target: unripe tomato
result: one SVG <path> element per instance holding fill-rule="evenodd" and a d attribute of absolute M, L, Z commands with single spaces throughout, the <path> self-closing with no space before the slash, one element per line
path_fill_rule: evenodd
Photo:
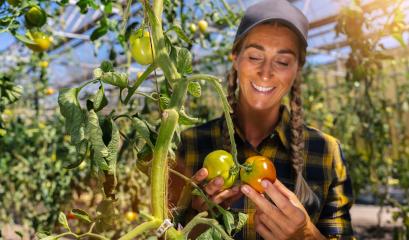
<path fill-rule="evenodd" d="M 126 219 L 130 222 L 131 222 L 136 220 L 138 216 L 136 212 L 132 211 L 127 211 L 126 214 Z"/>
<path fill-rule="evenodd" d="M 49 64 L 49 62 L 47 61 L 40 61 L 38 64 L 39 67 L 43 68 L 47 68 Z"/>
<path fill-rule="evenodd" d="M 200 20 L 198 23 L 199 30 L 203 33 L 205 33 L 207 29 L 208 25 L 207 21 L 203 20 Z"/>
<path fill-rule="evenodd" d="M 190 32 L 195 33 L 197 30 L 197 25 L 193 23 L 192 22 L 189 26 L 189 28 Z"/>
<path fill-rule="evenodd" d="M 264 193 L 264 188 L 262 187 L 261 182 L 264 179 L 268 180 L 275 183 L 276 177 L 276 170 L 271 160 L 263 156 L 252 156 L 247 159 L 244 165 L 250 169 L 241 168 L 240 173 L 240 177 L 241 181 L 249 185 L 253 188 L 260 193 Z"/>
<path fill-rule="evenodd" d="M 233 158 L 231 154 L 223 150 L 215 150 L 207 155 L 204 160 L 203 167 L 207 169 L 208 173 L 207 180 L 211 180 L 219 176 L 220 176 L 224 179 L 224 183 L 222 189 L 226 189 L 231 187 L 235 182 L 238 176 L 238 174 L 231 173 L 231 169 L 235 167 L 235 162 L 234 164 Z"/>
<path fill-rule="evenodd" d="M 56 92 L 55 91 L 53 88 L 49 87 L 45 89 L 45 95 L 50 96 L 48 95 L 52 95 Z"/>
<path fill-rule="evenodd" d="M 11 5 L 15 7 L 21 4 L 21 0 L 7 0 L 7 2 Z"/>
<path fill-rule="evenodd" d="M 28 26 L 31 27 L 39 27 L 43 26 L 46 22 L 47 16 L 44 10 L 40 7 L 36 5 L 30 8 L 25 15 L 25 19 Z"/>
<path fill-rule="evenodd" d="M 150 41 L 150 35 L 148 31 L 143 32 L 143 36 L 138 38 L 137 34 L 132 34 L 130 37 L 130 48 L 132 57 L 134 58 L 136 62 L 142 65 L 147 65 L 152 63 L 153 61 L 152 49 Z"/>
<path fill-rule="evenodd" d="M 38 32 L 32 32 L 31 35 L 31 40 L 32 40 L 37 44 L 26 44 L 28 48 L 32 49 L 34 51 L 39 52 L 46 51 L 51 45 L 52 41 L 52 37 L 49 36 L 42 32 Z"/>

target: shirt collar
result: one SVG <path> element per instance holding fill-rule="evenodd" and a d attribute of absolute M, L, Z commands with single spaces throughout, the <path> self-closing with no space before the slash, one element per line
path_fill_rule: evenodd
<path fill-rule="evenodd" d="M 269 138 L 273 138 L 277 134 L 284 147 L 288 150 L 290 149 L 289 141 L 291 132 L 290 131 L 290 113 L 287 106 L 283 105 L 281 105 L 279 110 L 280 116 L 278 123 L 274 130 L 270 133 Z M 238 128 L 237 122 L 237 118 L 233 115 L 232 114 L 232 118 L 235 130 L 235 134 L 236 134 L 244 141 L 246 141 L 244 135 L 241 130 L 242 129 Z M 223 118 L 223 128 L 222 130 L 223 134 L 228 134 L 228 131 L 226 121 L 224 117 Z"/>

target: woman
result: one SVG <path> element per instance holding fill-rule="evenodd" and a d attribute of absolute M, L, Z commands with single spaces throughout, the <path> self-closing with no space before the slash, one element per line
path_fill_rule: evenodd
<path fill-rule="evenodd" d="M 223 179 L 219 176 L 202 187 L 211 200 L 225 207 L 248 213 L 250 217 L 240 236 L 235 235 L 235 239 L 299 239 L 354 238 L 350 220 L 349 210 L 352 204 L 352 192 L 351 185 L 339 144 L 334 138 L 319 131 L 304 125 L 302 119 L 302 108 L 300 92 L 301 71 L 306 55 L 308 21 L 302 13 L 285 0 L 264 0 L 248 8 L 240 24 L 235 38 L 232 52 L 233 58 L 233 65 L 228 77 L 228 94 L 229 102 L 234 110 L 233 119 L 234 120 L 239 161 L 243 163 L 248 156 L 263 155 L 272 160 L 277 170 L 277 180 L 273 184 L 265 179 L 262 183 L 266 192 L 263 196 L 247 185 L 236 186 L 222 191 Z M 185 131 L 182 135 L 182 143 L 178 156 L 178 170 L 187 175 L 193 175 L 193 179 L 200 184 L 205 180 L 208 174 L 207 169 L 202 168 L 203 159 L 209 152 L 219 149 L 230 150 L 225 119 L 221 117 L 205 124 Z M 194 196 L 191 205 L 197 212 L 206 210 L 207 206 L 201 198 Z M 291 97 L 291 114 L 282 103 L 284 96 L 289 93 Z M 174 179 L 172 184 L 178 185 L 178 180 Z"/>

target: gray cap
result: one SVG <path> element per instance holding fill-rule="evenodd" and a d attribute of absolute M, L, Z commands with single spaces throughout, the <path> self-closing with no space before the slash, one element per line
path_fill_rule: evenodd
<path fill-rule="evenodd" d="M 253 28 L 257 25 L 264 22 L 272 20 L 276 20 L 281 23 L 287 26 L 296 33 L 303 42 L 307 46 L 308 27 L 309 25 L 308 20 L 304 14 L 301 11 L 286 0 L 263 0 L 249 7 L 242 18 L 239 26 L 234 40 L 234 44 L 243 37 Z"/>

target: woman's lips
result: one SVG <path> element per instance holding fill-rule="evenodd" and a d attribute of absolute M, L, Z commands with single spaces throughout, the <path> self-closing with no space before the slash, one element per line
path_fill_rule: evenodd
<path fill-rule="evenodd" d="M 251 81 L 251 84 L 254 89 L 258 92 L 266 94 L 269 93 L 270 93 L 277 87 L 265 87 L 256 85 L 255 83 Z"/>

